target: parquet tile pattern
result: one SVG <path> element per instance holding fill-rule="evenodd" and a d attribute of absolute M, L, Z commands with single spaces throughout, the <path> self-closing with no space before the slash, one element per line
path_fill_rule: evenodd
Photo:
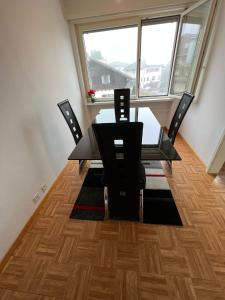
<path fill-rule="evenodd" d="M 151 225 L 129 222 L 107 221 L 100 222 L 73 220 L 68 218 L 88 167 L 79 175 L 77 162 L 69 162 L 60 178 L 21 239 L 17 247 L 0 274 L 0 299 L 9 300 L 22 300 L 97 299 L 162 300 L 166 299 L 183 300 L 199 299 L 204 300 L 225 299 L 225 177 L 223 172 L 216 178 L 206 174 L 204 166 L 186 144 L 178 136 L 176 147 L 183 158 L 181 162 L 173 163 L 173 173 L 166 172 L 184 227 Z"/>

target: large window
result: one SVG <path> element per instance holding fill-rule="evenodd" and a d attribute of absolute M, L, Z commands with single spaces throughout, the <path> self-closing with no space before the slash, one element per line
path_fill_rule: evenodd
<path fill-rule="evenodd" d="M 176 33 L 177 33 L 178 17 L 174 17 L 172 18 L 167 18 L 152 20 L 147 20 L 142 22 L 141 39 L 141 56 L 140 73 L 139 96 L 142 97 L 151 96 L 168 95 L 169 84 L 170 80 L 171 69 L 173 60 L 173 54 L 174 50 Z"/>
<path fill-rule="evenodd" d="M 107 24 L 103 23 L 82 25 L 79 27 L 80 39 L 80 53 L 85 89 L 95 89 L 97 100 L 102 101 L 113 99 L 113 90 L 117 88 L 130 88 L 132 99 L 144 99 L 152 97 L 168 96 L 172 94 L 180 94 L 185 91 L 194 93 L 195 91 L 200 73 L 210 27 L 216 5 L 217 0 L 202 0 L 179 15 L 142 19 L 140 18 L 130 19 L 126 22 L 122 22 L 118 21 Z"/>
<path fill-rule="evenodd" d="M 96 98 L 106 98 L 113 97 L 113 90 L 116 88 L 131 88 L 131 95 L 136 96 L 136 74 L 137 62 L 136 64 L 137 56 L 137 37 L 138 31 L 136 25 L 131 27 L 127 27 L 89 32 L 85 32 L 83 36 L 85 48 L 85 55 L 88 74 L 88 80 L 91 88 L 96 90 Z"/>
<path fill-rule="evenodd" d="M 194 76 L 197 69 L 196 67 L 200 57 L 201 46 L 203 42 L 204 35 L 210 9 L 211 0 L 209 0 L 194 8 L 187 12 L 183 13 L 181 25 L 180 38 L 179 38 L 173 78 L 171 90 L 172 93 L 180 93 L 186 90 L 191 92 Z"/>

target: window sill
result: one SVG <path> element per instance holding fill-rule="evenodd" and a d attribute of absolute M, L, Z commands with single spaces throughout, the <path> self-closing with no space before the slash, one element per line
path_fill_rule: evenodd
<path fill-rule="evenodd" d="M 175 96 L 171 97 L 165 97 L 149 98 L 143 99 L 137 100 L 139 99 L 131 99 L 130 101 L 131 105 L 135 105 L 142 104 L 140 105 L 153 103 L 170 102 L 175 102 L 179 100 L 180 100 L 181 97 L 179 96 Z M 97 101 L 93 103 L 86 102 L 85 105 L 88 106 L 112 106 L 114 102 L 112 101 L 114 100 L 107 100 L 103 101 Z"/>

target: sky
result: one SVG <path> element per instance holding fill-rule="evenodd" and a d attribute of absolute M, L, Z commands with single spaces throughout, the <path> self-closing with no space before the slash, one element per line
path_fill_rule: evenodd
<path fill-rule="evenodd" d="M 109 63 L 117 61 L 123 62 L 129 64 L 136 62 L 137 58 L 137 33 L 138 35 L 137 27 L 131 27 L 129 28 L 123 28 L 105 31 L 88 33 L 84 34 L 85 47 L 88 54 L 90 54 L 92 50 L 100 50 L 105 60 Z M 166 65 L 170 61 L 174 43 L 174 39 L 176 31 L 176 21 L 171 23 L 143 26 L 142 33 L 142 59 L 148 64 L 162 64 Z"/>

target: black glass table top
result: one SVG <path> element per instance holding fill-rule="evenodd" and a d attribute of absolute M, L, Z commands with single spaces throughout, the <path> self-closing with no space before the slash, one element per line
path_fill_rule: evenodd
<path fill-rule="evenodd" d="M 142 160 L 179 160 L 181 159 L 179 155 L 174 147 L 169 140 L 167 134 L 161 126 L 156 118 L 149 108 L 150 107 L 141 107 L 137 108 L 130 108 L 130 118 L 129 122 L 143 122 L 142 154 L 141 157 Z M 97 160 L 101 159 L 94 133 L 91 125 L 81 139 L 70 155 L 68 159 L 71 160 Z M 97 115 L 92 123 L 112 123 L 116 122 L 114 109 L 101 109 Z"/>

